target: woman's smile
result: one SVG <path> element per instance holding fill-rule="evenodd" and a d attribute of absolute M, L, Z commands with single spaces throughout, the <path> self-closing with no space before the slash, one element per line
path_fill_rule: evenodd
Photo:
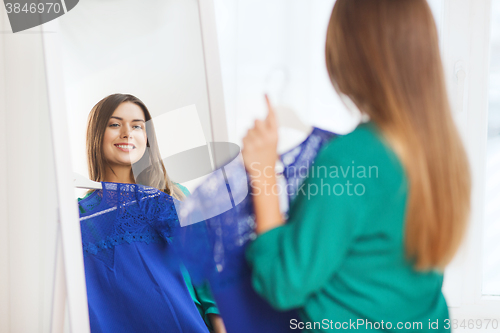
<path fill-rule="evenodd" d="M 120 150 L 125 152 L 129 152 L 136 148 L 133 144 L 123 143 L 115 144 L 115 146 Z"/>

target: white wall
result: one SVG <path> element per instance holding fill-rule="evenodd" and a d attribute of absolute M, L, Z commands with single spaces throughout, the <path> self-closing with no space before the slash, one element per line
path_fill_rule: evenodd
<path fill-rule="evenodd" d="M 215 0 L 217 23 L 225 98 L 231 141 L 240 144 L 243 137 L 255 118 L 263 118 L 266 113 L 263 94 L 269 92 L 273 103 L 291 106 L 305 123 L 338 133 L 348 133 L 357 125 L 359 118 L 348 111 L 335 92 L 330 82 L 325 65 L 324 49 L 327 26 L 335 0 Z M 442 8 L 442 0 L 428 0 L 439 21 Z M 292 140 L 297 133 L 282 132 L 279 140 Z"/>
<path fill-rule="evenodd" d="M 264 117 L 266 112 L 263 94 L 269 92 L 272 103 L 291 106 L 305 123 L 340 133 L 346 133 L 353 129 L 358 120 L 356 116 L 351 116 L 339 99 L 329 81 L 324 60 L 324 45 L 327 25 L 334 0 L 278 0 L 274 1 L 254 0 L 215 0 L 225 99 L 231 140 L 239 144 L 256 117 Z M 280 134 L 280 140 L 292 140 L 295 133 L 285 132 Z"/>

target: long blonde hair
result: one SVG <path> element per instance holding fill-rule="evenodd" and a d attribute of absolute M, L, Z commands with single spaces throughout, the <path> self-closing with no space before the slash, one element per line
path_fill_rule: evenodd
<path fill-rule="evenodd" d="M 181 189 L 173 184 L 168 175 L 161 157 L 151 116 L 147 108 L 143 102 L 135 96 L 126 94 L 113 94 L 104 98 L 93 107 L 89 115 L 87 131 L 86 144 L 89 176 L 91 180 L 100 182 L 104 180 L 106 165 L 108 165 L 103 152 L 103 140 L 105 131 L 110 118 L 118 106 L 123 103 L 128 102 L 134 103 L 140 107 L 144 113 L 146 122 L 147 144 L 147 151 L 139 161 L 135 163 L 133 167 L 142 171 L 136 178 L 131 169 L 131 173 L 136 182 L 135 183 L 157 188 L 177 199 L 181 200 L 185 197 Z"/>
<path fill-rule="evenodd" d="M 329 24 L 325 50 L 327 67 L 331 81 L 338 92 L 346 95 L 377 124 L 385 138 L 402 161 L 408 179 L 409 189 L 405 228 L 405 245 L 408 258 L 414 261 L 416 270 L 443 269 L 456 252 L 465 232 L 470 210 L 471 179 L 467 157 L 452 117 L 446 90 L 435 22 L 426 0 L 336 0 Z"/>

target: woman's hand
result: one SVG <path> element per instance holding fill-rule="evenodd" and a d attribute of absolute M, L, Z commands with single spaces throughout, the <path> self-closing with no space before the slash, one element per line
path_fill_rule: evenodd
<path fill-rule="evenodd" d="M 242 154 L 247 172 L 252 178 L 261 176 L 262 174 L 269 175 L 274 175 L 275 164 L 278 157 L 277 151 L 278 135 L 278 128 L 275 114 L 267 96 L 265 96 L 268 108 L 268 115 L 265 120 L 255 120 L 254 127 L 248 130 L 247 134 L 243 139 L 243 147 Z"/>
<path fill-rule="evenodd" d="M 219 316 L 221 315 L 212 314 L 208 314 L 208 316 L 214 330 L 214 333 L 225 333 L 227 332 L 225 326 L 221 317 Z"/>
<path fill-rule="evenodd" d="M 276 181 L 275 166 L 278 156 L 277 152 L 278 132 L 278 127 L 274 111 L 271 106 L 269 100 L 266 95 L 266 100 L 268 107 L 268 116 L 264 121 L 256 120 L 254 128 L 250 129 L 243 140 L 243 148 L 242 153 L 246 169 L 251 178 L 251 184 L 256 221 L 256 232 L 260 234 L 279 226 L 284 223 L 279 208 L 279 199 L 278 194 L 280 190 Z"/>

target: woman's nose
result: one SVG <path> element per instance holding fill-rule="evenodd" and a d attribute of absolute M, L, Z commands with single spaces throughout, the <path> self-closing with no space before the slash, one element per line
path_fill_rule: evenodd
<path fill-rule="evenodd" d="M 121 136 L 124 138 L 131 138 L 132 136 L 132 128 L 128 126 L 124 126 L 123 125 L 122 130 Z"/>

